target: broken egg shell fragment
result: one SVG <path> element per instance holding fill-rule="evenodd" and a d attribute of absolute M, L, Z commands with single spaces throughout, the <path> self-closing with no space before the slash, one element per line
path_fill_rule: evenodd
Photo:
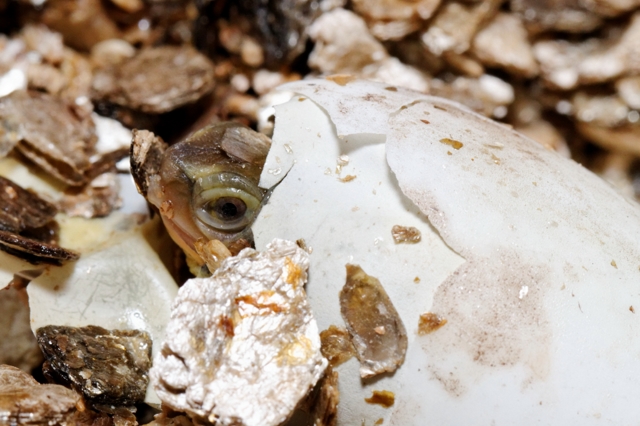
<path fill-rule="evenodd" d="M 78 261 L 58 268 L 50 268 L 30 283 L 27 289 L 31 311 L 31 326 L 33 331 L 49 325 L 79 327 L 93 325 L 119 330 L 140 330 L 148 332 L 154 344 L 152 350 L 156 354 L 164 337 L 166 325 L 169 319 L 171 303 L 177 292 L 177 285 L 148 241 L 146 233 L 153 229 L 154 221 L 138 226 L 139 216 L 122 214 L 116 212 L 103 219 L 68 218 L 61 222 L 61 243 L 65 243 L 83 254 Z M 160 402 L 149 386 L 145 402 L 156 404 Z"/>
<path fill-rule="evenodd" d="M 335 296 L 339 262 L 351 258 L 383 283 L 397 278 L 398 285 L 385 287 L 405 324 L 415 324 L 423 311 L 436 312 L 449 321 L 437 332 L 422 336 L 411 333 L 405 362 L 392 377 L 382 379 L 377 388 L 393 389 L 400 404 L 378 416 L 363 400 L 371 394 L 359 380 L 353 361 L 339 366 L 341 395 L 338 417 L 342 424 L 357 424 L 363 419 L 374 421 L 380 417 L 393 424 L 418 424 L 426 418 L 441 424 L 491 422 L 517 425 L 525 413 L 540 422 L 593 424 L 600 423 L 593 410 L 617 423 L 632 423 L 637 416 L 632 397 L 640 372 L 633 354 L 640 351 L 640 325 L 629 312 L 628 305 L 636 305 L 640 230 L 640 209 L 589 171 L 511 130 L 450 101 L 406 91 L 389 92 L 377 83 L 354 81 L 342 86 L 326 80 L 308 80 L 281 87 L 313 101 L 277 106 L 272 153 L 284 158 L 282 144 L 290 144 L 294 153 L 277 186 L 253 227 L 258 248 L 270 237 L 304 238 L 314 250 L 308 287 L 309 298 L 322 328 L 338 321 Z M 415 217 L 428 216 L 422 241 L 440 241 L 439 250 L 406 252 L 402 257 L 390 250 L 378 259 L 376 246 L 359 232 L 360 225 L 350 220 L 351 207 L 356 204 L 371 216 L 358 222 L 372 229 L 384 220 L 385 209 L 420 207 Z M 349 167 L 359 167 L 358 153 L 366 152 L 366 138 L 381 145 L 382 164 L 372 159 L 357 172 L 358 179 L 340 189 L 331 186 L 323 172 L 341 153 L 350 155 Z M 421 277 L 414 291 L 401 285 L 397 270 Z M 459 141 L 465 146 L 452 156 L 439 140 L 447 137 Z M 367 204 L 374 188 L 379 193 L 389 183 L 382 207 Z M 430 271 L 445 264 L 444 279 Z M 421 122 L 425 111 L 430 112 L 428 126 Z M 274 167 L 271 152 L 264 168 Z M 358 193 L 348 193 L 353 185 L 362 185 Z M 273 182 L 273 176 L 262 174 L 264 182 Z M 498 151 L 492 148 L 498 140 L 504 146 Z M 395 248 L 419 249 L 422 244 Z M 617 270 L 609 264 L 616 258 Z M 562 282 L 572 291 L 562 291 Z M 524 285 L 529 291 L 520 298 Z"/>
<path fill-rule="evenodd" d="M 190 279 L 180 290 L 172 307 L 171 320 L 167 327 L 167 337 L 155 359 L 151 374 L 158 395 L 167 406 L 219 425 L 279 425 L 289 417 L 299 402 L 322 376 L 327 364 L 320 351 L 320 338 L 303 286 L 307 279 L 308 254 L 291 241 L 275 240 L 262 252 L 247 248 L 236 256 L 227 258 L 211 277 Z"/>
<path fill-rule="evenodd" d="M 347 273 L 346 283 L 340 292 L 340 302 L 342 316 L 346 324 L 360 364 L 360 374 L 362 378 L 369 378 L 382 373 L 392 373 L 401 365 L 404 360 L 407 348 L 407 336 L 405 328 L 396 310 L 379 280 L 367 274 L 357 265 L 346 265 Z"/>

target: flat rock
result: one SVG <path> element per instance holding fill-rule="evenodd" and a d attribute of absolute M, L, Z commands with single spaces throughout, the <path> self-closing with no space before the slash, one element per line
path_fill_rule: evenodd
<path fill-rule="evenodd" d="M 39 384 L 33 377 L 17 368 L 6 365 L 0 365 L 0 424 L 6 425 L 39 424 L 63 424 L 75 411 L 75 405 L 80 399 L 80 395 L 71 390 L 59 385 L 48 384 L 44 385 Z"/>
<path fill-rule="evenodd" d="M 83 117 L 75 113 L 71 105 L 57 98 L 43 93 L 18 91 L 0 99 L 0 115 L 3 133 L 0 143 L 4 152 L 8 152 L 13 144 L 24 155 L 56 178 L 70 185 L 82 185 L 86 180 L 84 173 L 90 166 L 89 155 L 97 140 L 94 123 L 89 116 Z"/>
<path fill-rule="evenodd" d="M 407 334 L 403 323 L 396 310 L 379 280 L 374 277 L 367 275 L 358 265 L 347 265 L 347 277 L 346 282 L 340 293 L 341 312 L 347 326 L 357 357 L 361 364 L 360 371 L 361 377 L 368 378 L 384 372 L 393 372 L 403 363 L 407 348 Z"/>
<path fill-rule="evenodd" d="M 472 52 L 487 66 L 504 68 L 509 72 L 528 77 L 534 77 L 538 72 L 538 67 L 533 55 L 531 46 L 528 40 L 528 35 L 521 20 L 515 14 L 499 13 L 483 29 L 478 32 L 473 41 Z"/>
<path fill-rule="evenodd" d="M 77 327 L 51 326 L 36 329 L 37 340 L 46 358 L 44 373 L 58 382 L 68 385 L 81 394 L 91 403 L 118 406 L 131 406 L 144 400 L 149 379 L 148 372 L 151 365 L 151 350 L 152 342 L 147 332 L 136 330 L 107 330 L 98 326 Z"/>
<path fill-rule="evenodd" d="M 29 311 L 24 292 L 24 289 L 19 290 L 11 286 L 0 290 L 0 310 L 3 314 L 0 317 L 0 364 L 6 364 L 18 367 L 24 371 L 30 371 L 42 362 L 42 355 L 35 338 L 30 328 L 29 319 Z M 4 285 L 0 281 L 0 286 Z"/>
<path fill-rule="evenodd" d="M 94 93 L 93 97 L 97 100 L 110 102 L 118 105 L 147 113 L 158 114 L 170 111 L 179 107 L 196 101 L 212 90 L 214 83 L 214 69 L 210 60 L 192 48 L 186 47 L 163 46 L 159 47 L 142 49 L 134 56 L 113 67 L 101 70 L 95 74 L 93 85 Z"/>
<path fill-rule="evenodd" d="M 247 248 L 236 256 L 226 259 L 212 277 L 190 279 L 180 290 L 174 303 L 165 341 L 154 363 L 151 374 L 157 393 L 167 406 L 219 425 L 278 425 L 289 417 L 298 403 L 321 377 L 328 362 L 320 354 L 320 340 L 316 323 L 312 315 L 303 286 L 307 279 L 308 254 L 291 241 L 274 240 L 263 253 Z"/>

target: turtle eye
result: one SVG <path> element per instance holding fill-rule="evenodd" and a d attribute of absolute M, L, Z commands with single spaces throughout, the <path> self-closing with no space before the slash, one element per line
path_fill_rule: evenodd
<path fill-rule="evenodd" d="M 207 207 L 212 215 L 215 214 L 221 221 L 231 221 L 236 220 L 244 216 L 247 209 L 247 205 L 241 198 L 233 197 L 220 197 L 214 202 L 213 202 Z"/>
<path fill-rule="evenodd" d="M 229 232 L 238 232 L 250 224 L 258 210 L 262 199 L 262 192 L 253 182 L 238 174 L 230 172 L 220 172 L 199 178 L 195 181 L 194 196 L 192 201 L 194 214 L 201 223 L 218 231 Z"/>

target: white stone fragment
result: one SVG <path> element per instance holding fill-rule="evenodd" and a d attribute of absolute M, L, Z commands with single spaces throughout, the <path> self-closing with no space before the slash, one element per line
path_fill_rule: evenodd
<path fill-rule="evenodd" d="M 65 47 L 63 43 L 63 38 L 61 34 L 53 31 L 43 25 L 39 25 L 27 24 L 21 31 L 21 37 L 25 42 L 28 50 L 36 51 L 40 55 L 44 61 L 55 64 L 59 63 L 63 60 Z"/>
<path fill-rule="evenodd" d="M 19 90 L 25 90 L 27 87 L 27 79 L 24 71 L 20 69 L 16 68 L 12 68 L 0 77 L 0 97 L 8 95 L 14 91 Z"/>
<path fill-rule="evenodd" d="M 504 68 L 508 71 L 528 77 L 532 77 L 538 74 L 538 67 L 534 57 L 531 46 L 528 40 L 528 34 L 520 18 L 513 14 L 499 13 L 487 26 L 478 32 L 473 41 L 472 52 L 485 64 L 489 66 L 496 66 Z"/>
<path fill-rule="evenodd" d="M 581 44 L 574 44 L 564 40 L 543 40 L 536 43 L 533 47 L 533 53 L 536 59 L 539 63 L 543 80 L 552 87 L 564 90 L 568 90 L 574 88 L 578 85 L 580 75 L 577 66 L 583 59 L 597 49 L 598 45 L 595 41 L 587 41 Z"/>
<path fill-rule="evenodd" d="M 450 51 L 459 54 L 465 52 L 471 45 L 472 39 L 484 21 L 493 14 L 501 2 L 500 0 L 487 0 L 470 4 L 454 1 L 447 2 L 440 9 L 431 22 L 426 32 L 421 35 L 422 42 L 429 51 L 438 56 Z"/>
<path fill-rule="evenodd" d="M 230 85 L 239 93 L 245 93 L 251 87 L 251 83 L 246 75 L 241 73 L 233 75 L 230 81 Z"/>
<path fill-rule="evenodd" d="M 339 73 L 360 72 L 365 66 L 380 62 L 389 57 L 382 44 L 370 34 L 364 20 L 354 13 L 344 9 L 336 9 L 320 16 L 309 29 L 309 35 L 315 43 L 314 48 L 309 57 L 309 66 L 325 73 Z"/>
<path fill-rule="evenodd" d="M 513 88 L 510 84 L 494 76 L 487 74 L 483 74 L 478 80 L 480 87 L 495 103 L 509 104 L 514 101 L 515 96 Z"/>
<path fill-rule="evenodd" d="M 381 62 L 372 72 L 366 74 L 367 68 L 364 69 L 365 73 L 364 76 L 368 79 L 406 88 L 421 92 L 427 93 L 430 88 L 428 77 L 424 73 L 413 67 L 403 63 L 395 57 L 390 57 Z"/>
<path fill-rule="evenodd" d="M 96 154 L 103 154 L 121 149 L 128 149 L 131 143 L 132 137 L 131 131 L 122 125 L 119 121 L 106 117 L 101 116 L 93 112 L 91 116 L 96 128 L 96 132 L 98 139 L 95 148 Z"/>
<path fill-rule="evenodd" d="M 488 74 L 484 74 L 478 78 L 457 77 L 448 83 L 439 79 L 432 79 L 430 93 L 439 96 L 447 98 L 459 102 L 477 112 L 487 116 L 504 117 L 507 111 L 507 106 L 515 100 L 514 88 L 508 83 L 494 76 Z"/>
<path fill-rule="evenodd" d="M 636 109 L 640 109 L 640 76 L 632 76 L 619 79 L 616 83 L 616 89 L 618 94 L 625 102 L 630 108 Z"/>
<path fill-rule="evenodd" d="M 606 127 L 615 127 L 626 123 L 629 111 L 628 107 L 621 98 L 616 95 L 590 95 L 582 91 L 578 91 L 572 98 L 572 109 L 574 116 L 578 121 Z"/>
<path fill-rule="evenodd" d="M 353 12 L 343 9 L 336 9 L 319 17 L 309 29 L 309 34 L 315 45 L 308 62 L 309 66 L 325 74 L 352 74 L 356 76 L 412 89 L 418 91 L 427 92 L 429 88 L 428 78 L 423 72 L 390 56 L 382 44 L 371 35 L 364 20 Z"/>
<path fill-rule="evenodd" d="M 441 2 L 440 0 L 421 0 L 408 2 L 400 0 L 354 0 L 352 3 L 353 10 L 367 21 L 372 33 L 381 40 L 397 40 L 403 37 L 421 27 L 424 21 L 428 20 L 437 9 Z"/>
<path fill-rule="evenodd" d="M 286 420 L 300 401 L 321 377 L 327 363 L 320 353 L 320 340 L 317 327 L 303 288 L 307 278 L 308 254 L 293 242 L 277 239 L 267 245 L 265 252 L 245 248 L 238 256 L 227 258 L 211 278 L 192 278 L 180 289 L 172 309 L 171 320 L 167 328 L 167 337 L 151 371 L 151 377 L 160 398 L 170 407 L 203 418 L 218 425 L 275 426 Z"/>
<path fill-rule="evenodd" d="M 586 83 L 593 83 L 600 82 L 617 77 L 623 74 L 634 75 L 640 73 L 640 62 L 637 57 L 640 51 L 640 12 L 636 11 L 631 17 L 628 25 L 624 30 L 619 40 L 615 40 L 615 44 L 611 45 L 604 43 L 600 50 L 595 54 L 590 55 L 583 60 L 578 66 L 582 81 Z"/>
<path fill-rule="evenodd" d="M 94 64 L 101 67 L 114 66 L 135 55 L 136 51 L 135 47 L 124 40 L 120 39 L 108 39 L 97 43 L 91 48 L 91 59 Z"/>
<path fill-rule="evenodd" d="M 282 84 L 286 81 L 286 76 L 282 73 L 278 72 L 274 72 L 264 69 L 260 69 L 254 74 L 253 79 L 251 85 L 255 92 L 260 95 L 263 95 L 274 89 L 276 87 Z"/>
<path fill-rule="evenodd" d="M 566 90 L 574 88 L 580 84 L 591 84 L 605 82 L 623 75 L 637 75 L 640 71 L 640 61 L 638 61 L 638 52 L 640 52 L 640 11 L 632 15 L 626 28 L 619 33 L 615 32 L 607 39 L 591 39 L 578 43 L 573 43 L 563 40 L 544 40 L 537 42 L 534 46 L 534 55 L 540 64 L 541 75 L 545 82 L 555 88 Z"/>

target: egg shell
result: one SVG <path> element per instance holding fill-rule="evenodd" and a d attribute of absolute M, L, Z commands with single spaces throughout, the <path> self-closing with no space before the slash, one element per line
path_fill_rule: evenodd
<path fill-rule="evenodd" d="M 454 102 L 373 82 L 325 79 L 289 83 L 281 88 L 299 95 L 277 108 L 273 143 L 260 183 L 274 192 L 253 226 L 257 249 L 262 249 L 272 238 L 303 239 L 312 250 L 307 291 L 320 329 L 343 324 L 337 295 L 345 282 L 345 263 L 355 263 L 380 280 L 399 313 L 410 337 L 405 362 L 395 373 L 361 381 L 356 359 L 339 366 L 341 396 L 338 425 L 372 424 L 381 418 L 389 425 L 459 424 L 633 424 L 640 414 L 634 399 L 640 378 L 640 325 L 633 306 L 640 307 L 640 248 L 640 208 L 587 170 L 500 124 L 476 114 Z M 417 244 L 395 244 L 390 234 L 393 225 L 418 227 L 423 239 Z M 427 335 L 417 335 L 419 314 L 431 311 L 448 321 L 444 326 Z M 394 392 L 396 401 L 390 409 L 365 403 L 375 389 Z M 349 163 L 336 169 L 339 157 L 347 155 Z"/>

